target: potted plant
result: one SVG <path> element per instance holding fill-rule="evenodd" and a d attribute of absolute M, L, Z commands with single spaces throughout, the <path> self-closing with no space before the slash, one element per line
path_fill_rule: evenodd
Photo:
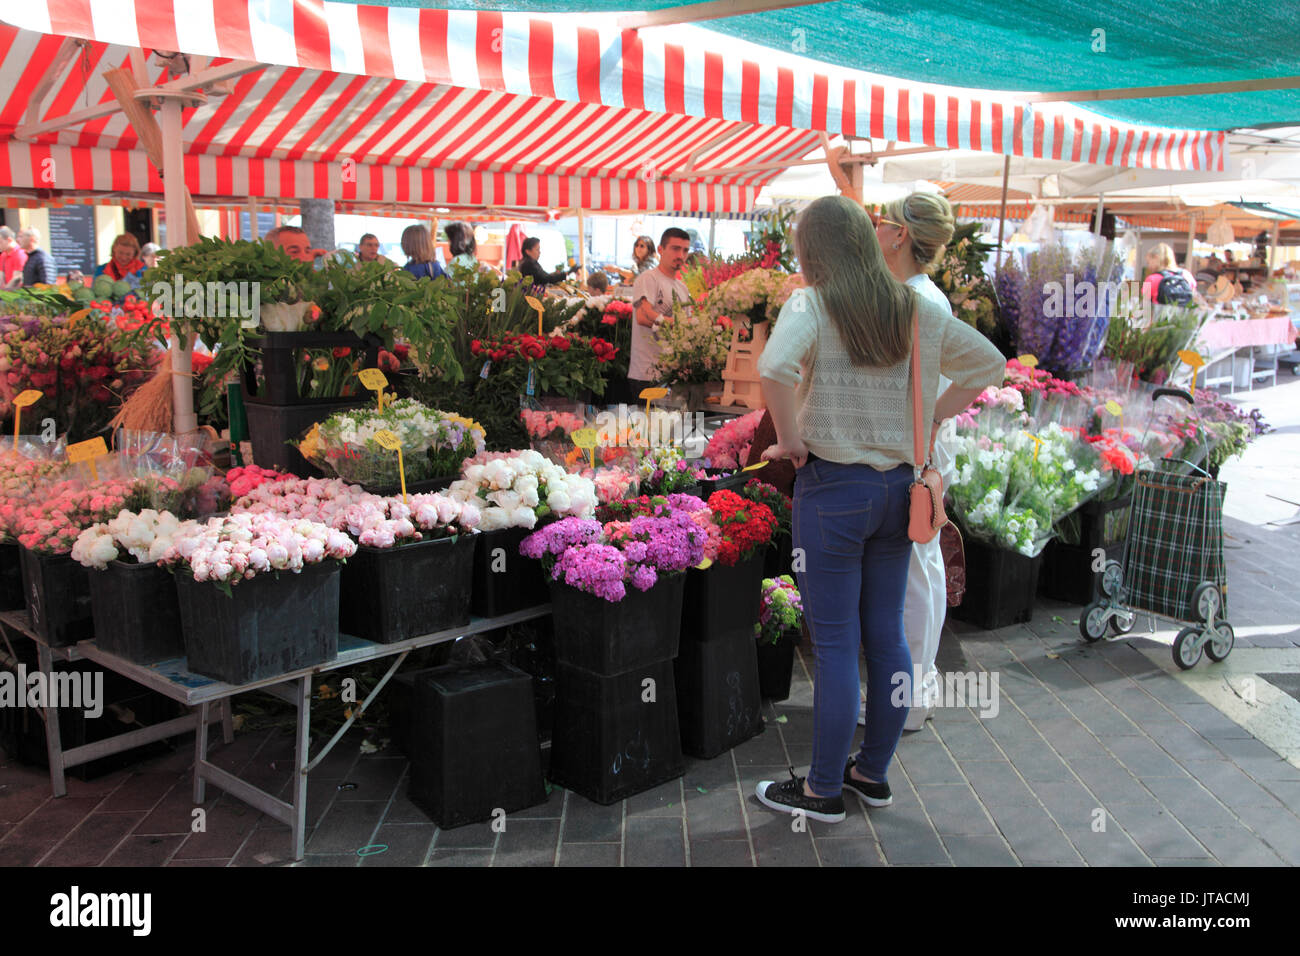
<path fill-rule="evenodd" d="M 267 513 L 240 513 L 211 519 L 175 536 L 162 560 L 174 569 L 189 671 L 233 684 L 243 684 L 314 666 L 333 658 L 337 652 L 339 625 L 339 562 L 355 555 L 357 546 L 348 535 L 317 522 L 290 519 Z"/>
<path fill-rule="evenodd" d="M 71 558 L 87 570 L 96 642 L 100 648 L 137 663 L 146 665 L 184 655 L 180 614 L 173 577 L 158 564 L 172 545 L 175 534 L 187 531 L 194 522 L 183 522 L 170 512 L 145 509 L 137 512 L 123 510 L 109 522 L 97 523 L 81 532 L 72 548 Z"/>
<path fill-rule="evenodd" d="M 760 692 L 763 699 L 780 701 L 789 698 L 795 646 L 799 643 L 803 619 L 802 599 L 791 575 L 783 575 L 776 578 L 763 578 L 758 620 L 754 628 L 757 651 Z"/>
<path fill-rule="evenodd" d="M 488 618 L 548 602 L 549 597 L 540 564 L 519 554 L 522 541 L 539 522 L 567 517 L 592 518 L 597 502 L 595 485 L 590 479 L 569 473 L 534 450 L 505 453 L 488 453 L 465 461 L 462 478 L 452 483 L 447 492 L 458 500 L 474 504 L 481 513 L 472 587 L 474 613 Z"/>

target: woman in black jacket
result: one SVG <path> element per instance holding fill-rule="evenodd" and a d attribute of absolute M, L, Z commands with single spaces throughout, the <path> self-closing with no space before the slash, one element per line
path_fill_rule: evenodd
<path fill-rule="evenodd" d="M 531 279 L 535 285 L 540 286 L 561 282 L 571 273 L 575 272 L 579 267 L 575 265 L 566 270 L 562 270 L 551 273 L 544 270 L 538 261 L 540 254 L 540 239 L 533 237 L 525 239 L 521 246 L 523 256 L 517 265 L 518 271 L 525 277 Z"/>

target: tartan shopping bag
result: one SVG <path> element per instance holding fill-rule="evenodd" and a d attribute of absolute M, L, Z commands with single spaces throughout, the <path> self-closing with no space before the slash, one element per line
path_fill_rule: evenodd
<path fill-rule="evenodd" d="M 1174 470 L 1184 464 L 1175 460 L 1165 460 L 1138 472 L 1134 490 L 1124 571 L 1128 607 L 1182 621 L 1192 620 L 1191 597 L 1196 586 L 1204 580 L 1218 585 L 1223 601 L 1219 616 L 1226 615 L 1227 591 L 1223 554 L 1222 507 L 1226 484 L 1202 474 L 1181 474 Z"/>

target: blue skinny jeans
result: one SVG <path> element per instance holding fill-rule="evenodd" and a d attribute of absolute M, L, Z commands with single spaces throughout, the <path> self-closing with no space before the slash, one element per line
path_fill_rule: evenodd
<path fill-rule="evenodd" d="M 896 675 L 912 675 L 912 662 L 903 627 L 903 609 L 912 543 L 908 536 L 908 491 L 914 470 L 906 465 L 882 472 L 865 465 L 845 465 L 812 457 L 796 474 L 793 513 L 793 547 L 802 550 L 804 568 L 796 575 L 814 649 L 814 744 L 808 784 L 820 796 L 839 795 L 859 712 L 858 647 L 864 651 L 868 674 L 866 733 L 855 758 L 859 773 L 883 782 L 906 720 L 909 707 L 893 705 Z"/>

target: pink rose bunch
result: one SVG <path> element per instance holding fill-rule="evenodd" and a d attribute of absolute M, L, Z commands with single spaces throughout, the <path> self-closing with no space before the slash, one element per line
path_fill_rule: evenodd
<path fill-rule="evenodd" d="M 0 541 L 17 535 L 16 527 L 19 514 L 31 505 L 35 487 L 61 475 L 68 466 L 67 460 L 30 459 L 21 454 L 11 451 L 0 453 Z"/>
<path fill-rule="evenodd" d="M 536 440 L 563 440 L 574 432 L 586 426 L 586 420 L 581 416 L 570 412 L 522 409 L 520 415 L 530 438 Z"/>
<path fill-rule="evenodd" d="M 74 478 L 62 480 L 40 491 L 40 500 L 21 509 L 15 517 L 15 528 L 19 542 L 31 551 L 52 554 L 68 554 L 82 530 L 98 522 L 106 522 L 146 494 L 148 489 L 142 481 L 118 479 L 89 483 Z"/>
<path fill-rule="evenodd" d="M 729 421 L 715 431 L 707 444 L 703 457 L 712 469 L 736 469 L 741 467 L 749 453 L 757 428 L 764 412 L 760 409 Z"/>
<path fill-rule="evenodd" d="M 305 566 L 331 559 L 345 559 L 355 554 L 357 545 L 346 534 L 318 522 L 286 518 L 268 513 L 254 514 L 242 513 L 198 523 L 176 535 L 162 562 L 186 568 L 198 582 L 209 581 L 229 585 L 272 571 L 299 571 Z"/>
<path fill-rule="evenodd" d="M 636 495 L 639 489 L 639 479 L 637 475 L 618 467 L 606 467 L 595 470 L 588 468 L 582 470 L 580 475 L 591 480 L 595 489 L 598 503 L 602 505 Z"/>

